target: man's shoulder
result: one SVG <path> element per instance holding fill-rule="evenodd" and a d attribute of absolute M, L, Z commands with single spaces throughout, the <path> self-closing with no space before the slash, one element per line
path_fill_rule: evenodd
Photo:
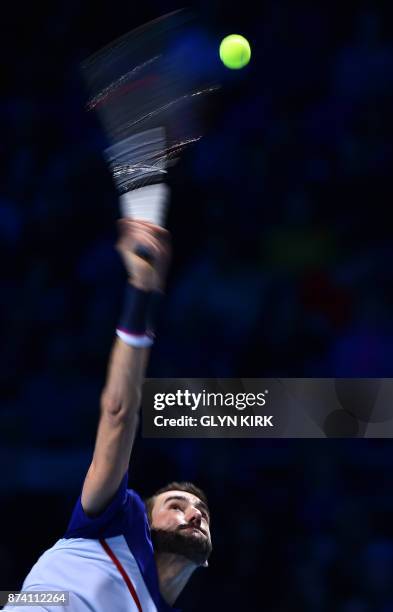
<path fill-rule="evenodd" d="M 126 491 L 128 497 L 132 499 L 138 506 L 138 507 L 141 511 L 146 513 L 146 509 L 145 504 L 142 498 L 138 493 L 137 491 L 132 488 L 127 488 Z"/>
<path fill-rule="evenodd" d="M 147 518 L 145 505 L 139 494 L 133 489 L 127 487 L 129 478 L 125 475 L 118 489 L 110 502 L 103 511 L 96 515 L 91 516 L 86 513 L 82 505 L 81 494 L 76 502 L 64 538 L 90 538 L 97 539 L 116 536 L 129 530 L 131 522 L 134 525 L 148 522 Z"/>

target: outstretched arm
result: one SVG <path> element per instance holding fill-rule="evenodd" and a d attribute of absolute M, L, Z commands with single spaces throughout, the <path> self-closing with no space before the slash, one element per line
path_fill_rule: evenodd
<path fill-rule="evenodd" d="M 138 424 L 142 385 L 150 348 L 130 346 L 120 338 L 116 338 L 111 353 L 105 386 L 101 395 L 99 422 L 93 458 L 86 476 L 82 492 L 82 506 L 87 515 L 96 515 L 103 511 L 113 498 L 128 467 L 133 444 Z M 148 293 L 162 289 L 169 255 L 168 234 L 164 229 L 146 222 L 125 220 L 120 220 L 121 236 L 117 248 L 121 255 L 129 275 L 129 282 L 137 289 Z M 152 259 L 148 261 L 135 253 L 140 251 L 140 246 L 148 251 Z"/>

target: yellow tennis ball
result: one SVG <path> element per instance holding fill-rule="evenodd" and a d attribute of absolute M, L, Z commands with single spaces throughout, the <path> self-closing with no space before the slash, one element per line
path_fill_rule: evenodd
<path fill-rule="evenodd" d="M 251 56 L 251 49 L 248 41 L 242 35 L 233 34 L 224 38 L 220 44 L 219 53 L 221 61 L 223 62 L 225 66 L 231 69 L 240 69 L 249 63 Z"/>

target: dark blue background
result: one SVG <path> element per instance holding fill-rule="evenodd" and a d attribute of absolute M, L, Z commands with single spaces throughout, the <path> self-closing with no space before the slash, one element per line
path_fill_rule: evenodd
<path fill-rule="evenodd" d="M 250 39 L 253 55 L 249 67 L 235 73 L 219 67 L 223 87 L 207 111 L 208 132 L 203 141 L 187 153 L 171 174 L 173 195 L 169 226 L 173 233 L 174 257 L 149 375 L 162 377 L 393 376 L 391 200 L 393 55 L 389 3 L 271 1 L 230 5 L 214 1 L 196 6 L 212 49 L 229 33 L 238 32 Z M 84 112 L 85 97 L 78 71 L 79 62 L 119 34 L 181 5 L 153 2 L 146 5 L 120 1 L 106 4 L 69 2 L 10 4 L 2 17 L 0 237 L 1 285 L 1 493 L 0 588 L 16 588 L 41 551 L 62 535 L 90 459 L 107 359 L 121 303 L 125 276 L 114 248 L 117 196 L 101 155 L 103 139 L 97 120 Z M 183 597 L 185 610 L 256 610 L 318 612 L 385 612 L 393 610 L 393 549 L 391 523 L 391 443 L 361 441 L 138 441 L 134 455 L 131 484 L 144 495 L 173 477 L 194 479 L 206 489 L 211 499 L 216 550 L 209 571 L 201 571 Z"/>

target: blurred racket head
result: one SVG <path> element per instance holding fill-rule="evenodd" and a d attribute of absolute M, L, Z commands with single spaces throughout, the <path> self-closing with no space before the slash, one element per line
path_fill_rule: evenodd
<path fill-rule="evenodd" d="M 131 31 L 108 45 L 87 59 L 82 65 L 82 72 L 90 95 L 86 108 L 97 112 L 107 138 L 108 146 L 104 153 L 119 193 L 123 194 L 144 186 L 164 182 L 169 164 L 175 162 L 184 149 L 201 138 L 203 133 L 202 116 L 204 106 L 210 94 L 219 88 L 211 62 L 207 61 L 202 49 L 203 43 L 195 16 L 191 11 L 183 9 L 163 16 Z"/>

